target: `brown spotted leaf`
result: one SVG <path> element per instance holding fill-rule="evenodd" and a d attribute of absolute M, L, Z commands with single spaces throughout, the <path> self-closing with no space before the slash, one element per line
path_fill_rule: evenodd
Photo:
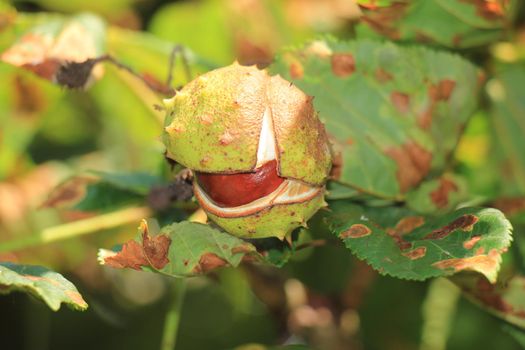
<path fill-rule="evenodd" d="M 403 47 L 390 43 L 363 40 L 340 42 L 329 38 L 312 42 L 297 49 L 291 49 L 282 53 L 270 68 L 271 72 L 281 74 L 310 95 L 315 96 L 314 104 L 333 141 L 337 163 L 332 175 L 339 183 L 366 193 L 385 198 L 402 199 L 407 192 L 419 186 L 431 172 L 442 173 L 468 118 L 476 108 L 479 85 L 477 68 L 459 56 L 415 46 Z"/>
<path fill-rule="evenodd" d="M 402 207 L 366 207 L 336 201 L 331 205 L 332 216 L 327 219 L 332 233 L 339 237 L 350 250 L 359 258 L 364 260 L 381 273 L 404 279 L 423 280 L 431 277 L 448 276 L 461 271 L 475 271 L 483 275 L 493 283 L 496 279 L 501 261 L 501 254 L 507 250 L 511 242 L 511 225 L 499 210 L 488 208 L 464 208 L 439 217 L 424 217 Z"/>
<path fill-rule="evenodd" d="M 74 176 L 68 179 L 56 187 L 48 196 L 47 200 L 43 203 L 43 207 L 65 208 L 74 210 L 103 212 L 130 205 L 143 203 L 152 188 L 159 186 L 163 183 L 162 179 L 156 176 L 144 173 L 115 173 L 91 172 L 86 174 Z"/>
<path fill-rule="evenodd" d="M 474 303 L 486 310 L 490 313 L 520 328 L 525 329 L 525 276 L 521 275 L 516 275 L 505 281 L 499 281 L 495 284 L 489 283 L 483 276 L 475 275 L 465 275 L 461 276 L 455 276 L 450 279 L 461 288 L 465 296 Z"/>
<path fill-rule="evenodd" d="M 185 277 L 204 274 L 218 268 L 230 266 L 237 267 L 246 255 L 252 254 L 258 258 L 262 258 L 256 251 L 254 245 L 204 224 L 189 222 L 176 223 L 163 227 L 158 234 L 150 234 L 146 220 L 139 226 L 139 234 L 137 238 L 124 244 L 119 252 L 101 251 L 98 258 L 102 264 L 117 268 L 150 269 L 175 277 Z"/>
<path fill-rule="evenodd" d="M 406 197 L 408 207 L 419 213 L 430 214 L 440 212 L 446 212 L 455 209 L 459 203 L 467 198 L 467 185 L 465 180 L 459 176 L 447 173 L 438 178 L 426 181 L 418 188 L 408 193 Z"/>
<path fill-rule="evenodd" d="M 452 48 L 469 48 L 490 44 L 503 36 L 505 28 L 511 25 L 519 0 L 435 0 L 415 1 L 401 0 L 399 1 L 386 1 L 380 6 L 362 5 L 363 15 L 356 29 L 358 37 L 385 37 L 392 40 L 413 41 L 436 44 Z"/>
<path fill-rule="evenodd" d="M 25 265 L 21 265 L 4 262 L 0 264 L 0 294 L 5 294 L 16 291 L 26 292 L 41 300 L 47 304 L 53 311 L 57 311 L 63 303 L 77 310 L 85 310 L 88 306 L 74 285 L 69 281 L 59 274 L 41 266 Z"/>
<path fill-rule="evenodd" d="M 525 132 L 525 91 L 523 87 L 525 83 L 525 67 L 522 63 L 505 65 L 503 69 L 487 84 L 487 90 L 491 103 L 491 130 L 495 133 L 492 141 L 497 158 L 498 166 L 495 170 L 501 178 L 501 195 L 509 197 L 525 196 L 525 151 L 525 140 L 523 136 Z"/>

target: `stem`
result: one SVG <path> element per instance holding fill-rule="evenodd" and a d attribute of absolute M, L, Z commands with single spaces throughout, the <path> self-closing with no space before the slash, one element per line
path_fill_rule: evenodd
<path fill-rule="evenodd" d="M 175 278 L 171 286 L 171 292 L 168 296 L 171 298 L 166 315 L 164 325 L 161 347 L 159 348 L 162 350 L 171 350 L 175 349 L 176 342 L 177 338 L 178 328 L 180 321 L 181 313 L 186 287 L 186 279 L 181 279 Z"/>
<path fill-rule="evenodd" d="M 188 83 L 191 80 L 192 76 L 188 60 L 183 45 L 176 45 L 170 53 L 168 71 L 168 75 L 167 79 L 166 86 L 171 87 L 172 82 L 173 78 L 173 71 L 175 67 L 176 57 L 178 53 L 181 57 L 183 67 L 186 77 Z"/>
<path fill-rule="evenodd" d="M 313 240 L 297 245 L 295 249 L 296 251 L 304 249 L 313 247 L 317 247 L 324 246 L 330 243 L 328 240 L 324 239 L 315 239 L 317 240 Z"/>
<path fill-rule="evenodd" d="M 423 317 L 422 338 L 419 350 L 445 350 L 451 327 L 456 310 L 460 295 L 460 289 L 445 278 L 438 278 L 431 282 L 423 306 Z"/>
<path fill-rule="evenodd" d="M 97 216 L 55 226 L 44 229 L 38 234 L 0 243 L 0 253 L 11 251 L 20 250 L 26 248 L 49 243 L 66 239 L 96 232 L 102 230 L 116 227 L 137 221 L 145 217 L 150 216 L 151 212 L 149 208 L 143 207 L 132 207 Z"/>

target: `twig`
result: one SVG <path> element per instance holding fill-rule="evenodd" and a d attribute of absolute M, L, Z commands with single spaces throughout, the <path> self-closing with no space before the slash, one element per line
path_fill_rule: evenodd
<path fill-rule="evenodd" d="M 161 345 L 160 350 L 172 350 L 175 348 L 181 315 L 181 311 L 185 294 L 186 286 L 186 279 L 174 278 L 176 279 L 172 279 L 171 289 L 171 293 L 168 294 L 171 299 L 165 319 Z"/>
<path fill-rule="evenodd" d="M 187 56 L 184 49 L 183 45 L 176 45 L 171 52 L 169 59 L 168 74 L 166 85 L 170 88 L 172 83 L 173 77 L 173 71 L 175 67 L 177 53 L 181 56 L 181 59 L 185 73 L 187 81 L 190 81 L 192 78 L 192 76 Z"/>
<path fill-rule="evenodd" d="M 331 243 L 331 241 L 324 239 L 316 239 L 318 240 L 314 240 L 303 243 L 298 245 L 295 249 L 296 251 L 308 248 L 314 247 L 318 247 L 327 245 Z"/>
<path fill-rule="evenodd" d="M 167 89 L 161 89 L 153 84 L 141 74 L 137 73 L 134 69 L 127 65 L 119 61 L 111 55 L 107 54 L 98 58 L 99 62 L 103 61 L 107 61 L 113 64 L 118 68 L 126 71 L 130 74 L 141 80 L 146 85 L 153 91 L 157 93 L 161 93 L 166 94 L 169 89 L 169 94 L 173 94 L 174 90 L 167 84 Z"/>
<path fill-rule="evenodd" d="M 452 327 L 452 322 L 454 318 L 460 296 L 460 290 L 448 280 L 443 278 L 439 278 L 432 281 L 428 289 L 427 295 L 423 304 L 423 322 L 421 334 L 421 339 L 420 350 L 445 350 L 447 341 Z"/>
<path fill-rule="evenodd" d="M 38 234 L 0 243 L 0 253 L 19 250 L 31 247 L 67 239 L 78 236 L 97 232 L 101 230 L 113 228 L 126 224 L 137 222 L 141 219 L 151 215 L 151 210 L 146 207 L 135 207 L 124 209 L 101 215 L 55 226 L 44 229 Z"/>

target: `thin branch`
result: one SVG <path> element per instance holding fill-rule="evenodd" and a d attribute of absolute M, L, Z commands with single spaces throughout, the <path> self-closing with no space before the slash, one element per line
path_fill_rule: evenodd
<path fill-rule="evenodd" d="M 19 250 L 40 245 L 98 232 L 102 230 L 113 228 L 126 224 L 137 222 L 142 219 L 151 215 L 151 209 L 144 207 L 132 207 L 89 218 L 76 221 L 55 226 L 44 229 L 38 234 L 4 242 L 0 242 L 0 253 Z"/>
<path fill-rule="evenodd" d="M 171 88 L 173 77 L 173 72 L 175 67 L 177 55 L 180 55 L 183 67 L 186 77 L 187 82 L 192 80 L 192 76 L 189 63 L 184 46 L 180 45 L 176 45 L 171 52 L 169 59 L 168 74 L 166 85 Z"/>
<path fill-rule="evenodd" d="M 176 278 L 172 280 L 171 288 L 171 293 L 168 294 L 171 299 L 165 318 L 162 340 L 160 350 L 171 350 L 175 349 L 179 326 L 180 322 L 181 314 L 186 287 L 186 280 L 183 279 Z"/>
<path fill-rule="evenodd" d="M 295 249 L 296 251 L 308 248 L 325 246 L 332 243 L 333 242 L 325 239 L 316 239 L 318 240 L 314 240 L 303 243 L 298 245 Z"/>

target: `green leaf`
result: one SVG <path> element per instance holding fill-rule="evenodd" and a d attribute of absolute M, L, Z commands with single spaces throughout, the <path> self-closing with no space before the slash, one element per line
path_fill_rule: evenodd
<path fill-rule="evenodd" d="M 407 205 L 410 209 L 423 214 L 433 214 L 446 212 L 455 208 L 461 201 L 466 199 L 467 195 L 467 185 L 464 179 L 456 175 L 447 173 L 439 178 L 423 182 L 417 189 L 408 193 L 406 197 Z"/>
<path fill-rule="evenodd" d="M 356 27 L 357 37 L 386 37 L 393 40 L 414 41 L 429 43 L 455 48 L 470 48 L 489 44 L 503 37 L 505 28 L 511 25 L 519 1 L 468 1 L 446 0 L 422 0 L 420 1 L 392 1 L 388 4 L 384 2 L 381 7 L 371 6 L 365 7 L 361 23 Z"/>
<path fill-rule="evenodd" d="M 127 242 L 113 251 L 103 249 L 99 250 L 99 261 L 102 265 L 106 265 L 116 268 L 126 268 L 151 270 L 174 277 L 188 277 L 204 274 L 222 267 L 237 267 L 243 260 L 256 261 L 279 267 L 283 266 L 291 256 L 293 250 L 281 241 L 277 243 L 270 240 L 259 242 L 257 250 L 255 245 L 206 224 L 185 221 L 165 226 L 159 230 L 150 226 L 157 227 L 156 222 L 143 220 L 139 227 L 136 239 Z M 150 231 L 158 232 L 150 235 Z"/>
<path fill-rule="evenodd" d="M 414 280 L 423 280 L 431 277 L 446 276 L 465 270 L 478 272 L 486 276 L 491 282 L 495 282 L 501 264 L 501 254 L 507 250 L 511 242 L 511 225 L 499 210 L 488 208 L 464 208 L 436 218 L 429 218 L 415 215 L 407 209 L 399 207 L 382 208 L 364 207 L 355 204 L 335 202 L 331 207 L 333 214 L 329 221 L 331 231 L 342 240 L 346 246 L 359 258 L 364 260 L 381 273 L 395 277 Z"/>
<path fill-rule="evenodd" d="M 525 83 L 525 65 L 510 65 L 504 67 L 502 71 L 492 80 L 487 83 L 487 91 L 492 103 L 491 106 L 491 123 L 494 134 L 494 143 L 498 154 L 499 165 L 501 170 L 500 174 L 502 187 L 500 195 L 513 197 L 521 195 L 525 195 L 525 154 L 523 151 L 525 148 L 525 140 L 523 136 L 525 133 L 525 91 L 523 87 Z"/>
<path fill-rule="evenodd" d="M 25 151 L 32 140 L 45 115 L 50 112 L 60 99 L 61 92 L 58 86 L 54 86 L 28 72 L 22 70 L 0 61 L 0 74 L 3 82 L 0 86 L 0 122 L 0 128 L 2 132 L 2 138 L 0 138 L 0 178 L 8 178 L 12 170 L 25 155 Z"/>
<path fill-rule="evenodd" d="M 150 236 L 148 223 L 144 219 L 139 228 L 139 237 L 124 244 L 121 250 L 117 253 L 102 250 L 99 259 L 102 264 L 117 268 L 129 267 L 137 270 L 147 268 L 168 275 L 176 277 L 183 277 L 199 275 L 221 267 L 230 266 L 237 267 L 245 255 L 256 252 L 255 247 L 249 243 L 204 224 L 189 222 L 176 223 L 163 227 L 155 236 Z"/>
<path fill-rule="evenodd" d="M 80 175 L 72 177 L 62 183 L 53 190 L 44 204 L 45 207 L 68 208 L 83 211 L 90 211 L 103 212 L 132 204 L 140 204 L 145 202 L 145 198 L 152 186 L 162 183 L 161 179 L 152 175 L 140 173 L 117 173 L 113 174 L 100 172 L 91 172 L 98 176 Z"/>
<path fill-rule="evenodd" d="M 160 81 L 165 81 L 168 76 L 169 58 L 176 45 L 181 44 L 178 40 L 172 40 L 172 41 L 161 39 L 164 36 L 158 36 L 145 32 L 126 30 L 118 27 L 110 26 L 107 31 L 107 41 L 108 51 L 110 52 L 121 61 L 131 66 L 141 74 L 154 77 Z M 183 53 L 189 64 L 192 74 L 197 75 L 218 67 L 195 53 L 192 46 L 188 46 L 183 48 Z M 177 59 L 173 73 L 173 80 L 176 85 L 182 85 L 188 82 L 182 61 Z"/>
<path fill-rule="evenodd" d="M 450 279 L 460 287 L 468 299 L 486 311 L 520 328 L 525 329 L 525 292 L 525 276 L 520 275 L 516 275 L 505 281 L 500 281 L 496 284 L 490 284 L 483 276 L 475 275 L 465 275 L 461 276 L 455 276 Z"/>
<path fill-rule="evenodd" d="M 162 8 L 153 16 L 149 30 L 154 34 L 160 38 L 192 48 L 198 54 L 204 57 L 212 58 L 224 64 L 228 64 L 234 60 L 233 49 L 233 34 L 230 33 L 225 3 L 215 0 L 207 0 L 196 3 L 194 2 L 180 2 L 167 5 Z"/>
<path fill-rule="evenodd" d="M 164 182 L 160 177 L 147 173 L 140 172 L 126 173 L 110 173 L 98 171 L 93 171 L 91 172 L 99 177 L 100 181 L 108 184 L 120 189 L 136 193 L 136 194 L 147 195 L 152 187 L 154 186 L 163 184 Z"/>
<path fill-rule="evenodd" d="M 404 193 L 417 186 L 431 170 L 442 172 L 450 153 L 455 147 L 463 126 L 477 105 L 478 71 L 475 66 L 455 55 L 431 50 L 421 47 L 403 47 L 390 43 L 383 43 L 368 40 L 341 42 L 329 38 L 312 42 L 299 49 L 291 49 L 283 52 L 271 68 L 272 72 L 281 74 L 309 94 L 315 97 L 314 104 L 333 139 L 336 160 L 340 165 L 336 178 L 340 183 L 380 197 L 401 199 Z"/>
<path fill-rule="evenodd" d="M 21 291 L 32 295 L 46 303 L 53 311 L 57 311 L 63 303 L 77 310 L 83 310 L 87 309 L 88 305 L 83 299 L 74 285 L 60 274 L 40 266 L 26 265 L 21 265 L 5 262 L 0 264 L 0 294 L 7 294 L 16 291 Z"/>
<path fill-rule="evenodd" d="M 522 348 L 522 349 L 525 348 L 525 332 L 522 330 L 508 325 L 504 325 L 503 330 L 511 335 Z"/>

